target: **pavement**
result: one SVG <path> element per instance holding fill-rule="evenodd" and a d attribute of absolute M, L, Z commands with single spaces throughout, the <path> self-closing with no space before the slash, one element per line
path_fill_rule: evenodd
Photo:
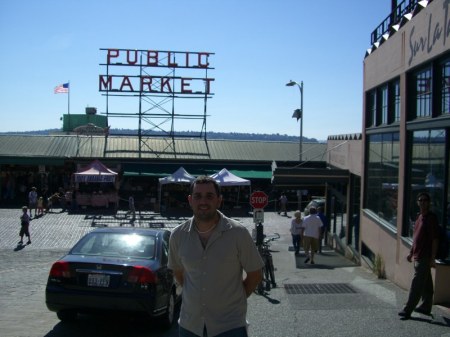
<path fill-rule="evenodd" d="M 282 217 L 275 212 L 265 212 L 264 217 L 264 232 L 268 236 L 278 232 L 281 236 L 279 240 L 273 241 L 272 246 L 277 287 L 268 291 L 264 295 L 253 294 L 248 301 L 249 336 L 256 337 L 291 336 L 383 336 L 450 336 L 450 309 L 439 306 L 433 306 L 434 319 L 414 312 L 410 320 L 403 321 L 397 315 L 407 298 L 407 290 L 400 288 L 388 280 L 380 279 L 369 269 L 356 265 L 328 247 L 323 247 L 322 253 L 316 256 L 314 265 L 304 263 L 305 257 L 302 253 L 298 258 L 293 253 L 289 231 L 292 213 Z M 56 210 L 39 218 L 33 218 L 30 225 L 32 244 L 17 247 L 20 209 L 0 209 L 0 337 L 93 337 L 106 336 L 111 337 L 178 336 L 176 323 L 170 330 L 164 331 L 144 322 L 136 322 L 129 318 L 119 317 L 102 317 L 82 316 L 76 324 L 62 324 L 54 313 L 47 310 L 44 298 L 46 280 L 51 264 L 66 252 L 82 236 L 96 227 L 109 226 L 132 226 L 130 219 L 123 210 L 116 213 L 101 211 L 86 213 L 70 214 Z M 187 218 L 189 214 L 165 216 L 156 213 L 138 213 L 134 226 L 139 227 L 159 226 L 163 223 L 166 228 L 173 228 Z M 231 216 L 239 221 L 252 232 L 254 227 L 252 214 L 245 216 Z"/>

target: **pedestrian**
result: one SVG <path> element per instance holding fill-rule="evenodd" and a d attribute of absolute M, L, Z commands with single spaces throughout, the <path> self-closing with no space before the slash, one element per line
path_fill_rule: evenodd
<path fill-rule="evenodd" d="M 32 216 L 32 209 L 36 210 L 35 211 L 35 218 L 37 214 L 37 204 L 38 196 L 36 191 L 36 187 L 32 187 L 31 191 L 28 194 L 28 206 L 30 214 L 30 219 Z"/>
<path fill-rule="evenodd" d="M 134 222 L 136 218 L 136 213 L 134 197 L 131 195 L 130 194 L 128 201 L 129 205 L 129 209 L 128 213 L 131 214 L 131 222 Z"/>
<path fill-rule="evenodd" d="M 78 209 L 77 195 L 78 191 L 74 188 L 73 187 L 71 198 L 72 196 L 71 205 L 71 212 L 76 212 Z"/>
<path fill-rule="evenodd" d="M 61 213 L 65 212 L 67 210 L 67 206 L 66 191 L 65 192 L 64 188 L 60 187 L 58 191 L 59 198 L 58 199 L 61 206 Z"/>
<path fill-rule="evenodd" d="M 290 230 L 292 237 L 292 241 L 295 253 L 295 255 L 299 255 L 300 245 L 301 239 L 302 223 L 301 212 L 298 210 L 294 212 L 294 219 L 291 220 L 291 226 Z"/>
<path fill-rule="evenodd" d="M 285 194 L 283 192 L 279 200 L 280 209 L 278 213 L 279 215 L 282 211 L 286 217 L 287 215 L 287 206 L 288 200 Z"/>
<path fill-rule="evenodd" d="M 309 215 L 304 218 L 302 224 L 302 231 L 301 235 L 303 238 L 303 243 L 306 256 L 305 263 L 307 263 L 310 261 L 311 264 L 315 264 L 314 257 L 315 252 L 318 250 L 320 234 L 323 226 L 322 220 L 318 217 L 316 208 L 312 205 L 309 209 Z"/>
<path fill-rule="evenodd" d="M 37 204 L 38 216 L 42 216 L 44 213 L 44 199 L 42 196 L 38 198 Z"/>
<path fill-rule="evenodd" d="M 55 204 L 59 202 L 60 198 L 60 196 L 57 192 L 53 194 L 48 198 L 47 205 L 47 212 L 49 213 L 53 211 L 53 208 Z"/>
<path fill-rule="evenodd" d="M 430 210 L 431 199 L 429 193 L 421 192 L 417 197 L 417 201 L 420 211 L 414 225 L 413 241 L 409 255 L 407 257 L 408 262 L 414 262 L 414 273 L 410 287 L 408 299 L 403 309 L 399 314 L 403 319 L 410 319 L 412 311 L 431 316 L 434 290 L 431 269 L 435 267 L 435 260 L 438 244 L 439 223 L 437 215 Z M 423 302 L 417 307 L 421 298 Z"/>
<path fill-rule="evenodd" d="M 28 214 L 28 210 L 27 206 L 23 206 L 22 209 L 22 214 L 20 217 L 20 221 L 21 227 L 19 233 L 20 238 L 19 245 L 23 245 L 23 239 L 24 235 L 26 235 L 28 239 L 28 240 L 27 244 L 31 244 L 31 238 L 29 230 L 30 217 Z"/>
<path fill-rule="evenodd" d="M 169 266 L 173 271 L 177 282 L 183 287 L 181 308 L 179 320 L 179 336 L 225 336 L 248 337 L 246 325 L 247 299 L 253 292 L 262 279 L 262 268 L 264 264 L 248 230 L 239 223 L 223 215 L 218 209 L 222 202 L 222 198 L 219 185 L 212 177 L 200 176 L 191 185 L 188 201 L 193 213 L 193 217 L 174 229 L 170 238 L 169 249 Z"/>
<path fill-rule="evenodd" d="M 323 225 L 319 241 L 319 253 L 322 253 L 322 242 L 323 240 L 323 244 L 327 244 L 328 238 L 329 227 L 329 223 L 328 219 L 324 213 L 324 207 L 320 206 L 317 209 L 317 215 L 321 220 Z"/>

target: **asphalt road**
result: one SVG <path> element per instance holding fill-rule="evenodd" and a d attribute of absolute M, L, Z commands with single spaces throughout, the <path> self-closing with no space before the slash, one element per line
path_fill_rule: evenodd
<path fill-rule="evenodd" d="M 249 299 L 248 322 L 251 337 L 296 336 L 408 336 L 450 336 L 450 310 L 440 307 L 434 307 L 435 320 L 431 320 L 427 317 L 415 313 L 410 321 L 400 321 L 397 315 L 408 293 L 387 280 L 378 280 L 371 271 L 353 264 L 330 249 L 325 249 L 322 255 L 317 256 L 315 265 L 304 265 L 304 255 L 296 258 L 291 251 L 289 229 L 290 218 L 267 212 L 265 216 L 265 234 L 281 233 L 281 238 L 272 245 L 278 287 L 262 296 L 254 293 Z M 150 322 L 125 317 L 97 316 L 83 316 L 75 323 L 69 324 L 61 323 L 53 312 L 48 311 L 45 305 L 45 286 L 50 265 L 61 256 L 83 235 L 97 226 L 112 225 L 130 226 L 125 214 L 115 216 L 69 215 L 65 213 L 48 214 L 31 222 L 32 244 L 17 250 L 19 210 L 0 210 L 0 337 L 107 337 L 178 336 L 177 323 L 169 330 L 162 330 Z M 338 285 L 348 286 L 354 292 L 332 293 L 315 292 L 290 294 L 286 287 L 290 285 L 314 286 L 307 289 L 321 289 L 320 285 Z M 152 223 L 165 222 L 169 228 L 183 221 L 183 217 L 164 218 L 157 214 L 140 214 L 135 225 L 144 227 Z M 252 217 L 240 217 L 240 221 L 251 231 L 254 226 Z"/>

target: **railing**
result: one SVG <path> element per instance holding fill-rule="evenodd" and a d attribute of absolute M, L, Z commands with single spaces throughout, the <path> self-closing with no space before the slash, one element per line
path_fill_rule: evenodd
<path fill-rule="evenodd" d="M 398 4 L 393 12 L 372 32 L 371 37 L 371 44 L 373 44 L 381 39 L 382 36 L 389 31 L 390 27 L 394 25 L 399 23 L 403 16 L 408 13 L 412 12 L 420 0 L 405 0 Z"/>

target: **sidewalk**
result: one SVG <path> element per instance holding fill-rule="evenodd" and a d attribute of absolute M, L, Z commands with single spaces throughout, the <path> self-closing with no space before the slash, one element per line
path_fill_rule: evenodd
<path fill-rule="evenodd" d="M 326 247 L 315 259 L 316 265 L 304 264 L 305 255 L 295 256 L 292 250 L 289 230 L 291 218 L 272 212 L 266 212 L 264 216 L 264 231 L 267 236 L 278 232 L 282 238 L 273 242 L 272 246 L 277 287 L 262 295 L 253 294 L 249 299 L 248 316 L 250 337 L 298 336 L 408 336 L 450 336 L 450 313 L 448 309 L 436 306 L 432 309 L 436 319 L 431 321 L 428 317 L 415 313 L 410 321 L 401 321 L 397 315 L 407 297 L 407 291 L 386 280 L 380 280 L 369 270 L 358 266 Z M 0 306 L 0 333 L 1 337 L 32 336 L 60 337 L 73 336 L 94 337 L 106 335 L 96 330 L 80 327 L 63 327 L 53 313 L 48 312 L 43 302 L 46 274 L 51 263 L 61 254 L 68 249 L 83 235 L 96 227 L 107 226 L 132 226 L 124 211 L 116 215 L 95 215 L 52 213 L 31 221 L 32 244 L 17 251 L 20 210 L 0 209 L 0 252 L 1 256 L 0 269 L 2 302 Z M 164 224 L 169 229 L 183 221 L 186 217 L 166 217 L 153 213 L 137 214 L 136 227 Z M 107 335 L 132 337 L 149 336 L 177 336 L 176 329 L 166 332 L 155 332 L 151 334 L 127 330 L 126 334 Z M 251 231 L 254 227 L 253 218 L 249 216 L 236 218 Z M 40 275 L 29 277 L 23 288 L 20 283 L 23 274 L 34 272 Z M 24 291 L 28 292 L 26 302 L 20 299 Z"/>

